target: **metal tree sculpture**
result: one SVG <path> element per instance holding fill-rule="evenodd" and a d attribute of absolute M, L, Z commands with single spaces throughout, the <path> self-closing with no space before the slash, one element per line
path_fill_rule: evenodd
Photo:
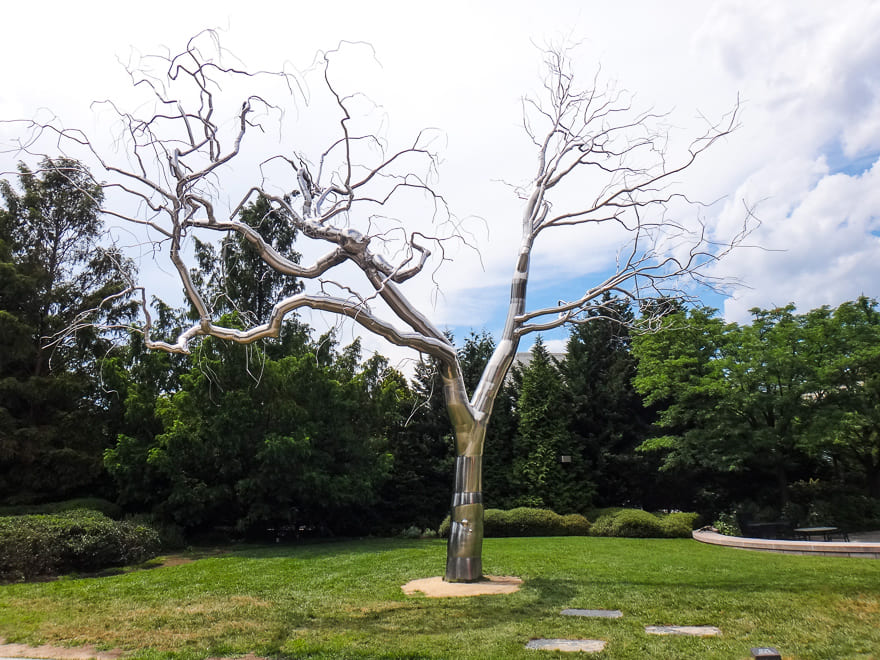
<path fill-rule="evenodd" d="M 165 249 L 199 318 L 171 343 L 151 337 L 151 319 L 143 287 L 137 287 L 145 322 L 141 328 L 149 348 L 188 354 L 192 342 L 207 335 L 245 344 L 279 334 L 285 315 L 304 307 L 344 316 L 394 344 L 434 357 L 441 366 L 445 400 L 455 433 L 456 455 L 452 518 L 445 577 L 449 581 L 475 581 L 482 577 L 483 502 L 481 485 L 483 445 L 494 402 L 523 335 L 600 318 L 605 293 L 643 303 L 653 298 L 683 297 L 682 279 L 707 280 L 706 269 L 742 240 L 748 228 L 723 243 L 713 243 L 700 222 L 678 222 L 670 217 L 671 203 L 688 200 L 668 188 L 678 174 L 690 167 L 699 155 L 733 130 L 735 111 L 690 144 L 676 164 L 667 152 L 667 133 L 651 128 L 662 116 L 633 112 L 628 95 L 609 89 L 577 88 L 565 52 L 547 51 L 543 98 L 524 101 L 524 127 L 536 147 L 537 167 L 529 184 L 517 191 L 523 201 L 519 249 L 515 256 L 506 321 L 496 348 L 473 394 L 467 393 L 454 345 L 406 296 L 400 285 L 423 272 L 436 251 L 443 257 L 443 238 L 389 223 L 385 208 L 407 194 L 429 203 L 429 215 L 449 217 L 444 200 L 431 185 L 436 160 L 423 133 L 409 146 L 393 152 L 376 133 L 360 132 L 352 115 L 362 97 L 341 95 L 328 72 L 329 53 L 318 63 L 337 119 L 338 136 L 311 161 L 290 143 L 272 144 L 277 153 L 264 153 L 240 203 L 221 217 L 217 208 L 236 186 L 230 182 L 232 163 L 247 159 L 246 150 L 281 117 L 284 104 L 273 104 L 263 95 L 241 95 L 231 116 L 220 116 L 229 93 L 220 87 L 272 79 L 296 97 L 303 91 L 298 77 L 287 73 L 250 72 L 224 65 L 220 55 L 206 55 L 196 37 L 179 56 L 161 58 L 162 76 L 133 71 L 134 85 L 150 91 L 154 104 L 145 117 L 128 113 L 110 104 L 124 128 L 117 141 L 125 147 L 125 164 L 115 163 L 81 132 L 32 122 L 33 134 L 21 147 L 27 151 L 38 134 L 54 133 L 59 142 L 83 147 L 103 165 L 108 202 L 103 212 L 147 229 L 158 249 Z M 243 328 L 223 324 L 192 279 L 185 240 L 194 233 L 239 233 L 273 269 L 314 285 L 277 301 L 268 317 Z M 626 237 L 614 273 L 583 292 L 578 299 L 531 311 L 526 307 L 532 248 L 541 233 L 563 227 L 582 228 L 613 223 Z M 272 247 L 271 238 L 237 218 L 238 209 L 259 194 L 311 241 L 327 247 L 310 265 L 301 265 Z M 358 293 L 350 277 L 359 270 L 366 286 Z M 346 284 L 328 278 L 339 271 Z M 122 193 L 137 204 L 119 202 Z"/>

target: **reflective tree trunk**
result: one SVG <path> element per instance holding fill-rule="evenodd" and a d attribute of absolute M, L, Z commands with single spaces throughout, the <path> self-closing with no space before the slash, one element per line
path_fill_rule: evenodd
<path fill-rule="evenodd" d="M 479 454 L 457 455 L 455 466 L 455 482 L 452 502 L 450 536 L 448 542 L 445 580 L 451 582 L 471 582 L 479 580 L 482 576 L 482 565 L 481 556 L 483 536 L 482 455 L 482 436 L 478 442 Z M 485 431 L 484 427 L 479 426 L 474 431 L 484 437 Z"/>
<path fill-rule="evenodd" d="M 482 461 L 483 449 L 488 415 L 478 413 L 469 403 L 458 363 L 454 365 L 447 365 L 442 374 L 444 386 L 444 395 L 455 435 L 456 450 L 455 479 L 452 503 L 450 535 L 448 540 L 445 580 L 451 582 L 473 582 L 482 578 L 482 564 L 481 557 L 483 534 Z"/>

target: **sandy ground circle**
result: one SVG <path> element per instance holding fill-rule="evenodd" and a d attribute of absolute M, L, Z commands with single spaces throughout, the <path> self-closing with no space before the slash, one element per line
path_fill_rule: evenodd
<path fill-rule="evenodd" d="M 482 595 L 492 595 L 512 593 L 518 591 L 523 581 L 519 578 L 510 576 L 486 576 L 478 582 L 472 583 L 455 583 L 445 582 L 441 576 L 413 580 L 402 586 L 404 593 L 411 595 L 419 591 L 431 598 L 464 597 Z"/>
<path fill-rule="evenodd" d="M 0 657 L 9 658 L 43 658 L 61 660 L 116 660 L 122 655 L 121 651 L 97 651 L 94 646 L 60 647 L 50 645 L 32 646 L 24 644 L 7 643 L 0 637 Z"/>

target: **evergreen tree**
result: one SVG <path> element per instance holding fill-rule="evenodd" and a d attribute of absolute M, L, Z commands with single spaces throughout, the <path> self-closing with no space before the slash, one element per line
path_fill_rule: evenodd
<path fill-rule="evenodd" d="M 203 290 L 204 300 L 209 300 L 215 311 L 240 317 L 239 325 L 264 322 L 275 303 L 281 298 L 300 292 L 303 288 L 298 279 L 280 272 L 267 264 L 253 245 L 238 233 L 231 233 L 218 245 L 195 241 L 196 254 L 199 265 L 191 274 L 194 283 Z M 293 263 L 300 263 L 301 256 L 294 248 L 297 233 L 294 225 L 281 209 L 273 209 L 265 197 L 260 196 L 240 209 L 238 220 L 271 238 L 270 246 Z M 296 315 L 290 315 L 285 321 L 279 341 L 263 342 L 262 350 L 274 357 L 281 357 L 301 348 L 308 342 L 308 329 L 298 321 Z"/>
<path fill-rule="evenodd" d="M 113 402 L 99 387 L 98 364 L 111 346 L 93 327 L 82 327 L 75 335 L 66 332 L 83 312 L 95 308 L 108 296 L 124 289 L 132 268 L 115 249 L 101 247 L 102 225 L 98 214 L 103 191 L 81 164 L 69 159 L 45 159 L 35 173 L 23 164 L 19 166 L 18 190 L 5 180 L 0 183 L 4 206 L 0 211 L 0 326 L 4 340 L 0 358 L 0 501 L 23 501 L 57 499 L 98 489 L 102 477 L 101 454 L 114 432 L 108 426 L 107 409 Z M 130 318 L 131 307 L 122 302 L 104 309 L 97 323 L 122 324 Z"/>
<path fill-rule="evenodd" d="M 404 406 L 403 424 L 390 435 L 390 450 L 395 459 L 392 475 L 383 492 L 393 526 L 415 524 L 421 527 L 433 527 L 448 511 L 449 503 L 446 499 L 453 477 L 454 457 L 452 429 L 442 392 L 442 382 L 436 362 L 428 359 L 417 364 L 411 387 L 411 397 Z M 512 441 L 515 431 L 513 404 L 515 399 L 512 387 L 505 387 L 497 399 L 485 441 L 484 491 L 489 506 L 504 507 L 510 505 L 513 496 L 512 481 Z M 458 351 L 467 388 L 473 390 L 495 346 L 492 337 L 485 330 L 478 333 L 471 331 Z"/>
<path fill-rule="evenodd" d="M 634 316 L 628 302 L 613 300 L 606 296 L 603 316 L 594 310 L 588 322 L 573 327 L 567 343 L 566 356 L 560 366 L 572 408 L 570 428 L 573 450 L 578 461 L 570 468 L 578 473 L 581 480 L 596 485 L 596 506 L 638 506 L 650 509 L 663 507 L 663 498 L 657 483 L 658 462 L 655 457 L 635 450 L 650 433 L 653 415 L 644 405 L 632 382 L 636 372 L 636 364 L 631 352 L 630 328 L 633 324 Z"/>
<path fill-rule="evenodd" d="M 522 385 L 517 407 L 518 427 L 514 443 L 513 479 L 517 490 L 515 503 L 519 505 L 551 508 L 558 513 L 584 511 L 592 505 L 593 485 L 582 477 L 582 457 L 575 457 L 571 434 L 568 429 L 570 407 L 557 364 L 539 337 L 532 349 L 531 363 L 522 368 Z"/>

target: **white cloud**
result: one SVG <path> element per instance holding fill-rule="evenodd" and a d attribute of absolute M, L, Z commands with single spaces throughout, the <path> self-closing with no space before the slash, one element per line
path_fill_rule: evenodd
<path fill-rule="evenodd" d="M 824 175 L 808 190 L 796 192 L 788 197 L 785 204 L 775 204 L 768 212 L 770 219 L 758 232 L 761 245 L 781 251 L 767 252 L 755 249 L 740 251 L 723 266 L 727 273 L 747 273 L 746 278 L 753 288 L 740 293 L 725 303 L 725 316 L 733 320 L 745 320 L 750 307 L 770 307 L 795 302 L 802 311 L 823 305 L 835 305 L 863 294 L 876 296 L 880 272 L 880 237 L 876 234 L 880 228 L 880 163 L 860 176 Z"/>
<path fill-rule="evenodd" d="M 318 49 L 332 47 L 341 39 L 370 41 L 381 67 L 366 57 L 338 69 L 340 84 L 368 92 L 387 112 L 390 137 L 404 142 L 426 125 L 442 128 L 447 140 L 439 185 L 454 211 L 471 229 L 481 255 L 459 245 L 437 276 L 442 296 L 429 278 L 406 285 L 413 298 L 431 309 L 439 324 L 479 328 L 492 324 L 506 303 L 507 286 L 519 232 L 520 202 L 502 182 L 523 183 L 536 166 L 520 126 L 519 97 L 539 89 L 539 53 L 531 42 L 582 40 L 576 65 L 589 77 L 601 61 L 603 74 L 637 93 L 636 104 L 668 111 L 677 136 L 695 135 L 730 108 L 740 93 L 742 128 L 711 152 L 682 181 L 693 198 L 722 201 L 703 213 L 722 236 L 736 230 L 743 220 L 743 200 L 755 206 L 763 224 L 751 239 L 763 247 L 787 251 L 743 250 L 727 261 L 718 273 L 744 279 L 750 285 L 724 306 L 726 315 L 739 319 L 750 306 L 796 302 L 803 310 L 817 304 L 836 304 L 861 293 L 876 296 L 877 268 L 877 166 L 862 176 L 835 174 L 854 159 L 878 160 L 880 134 L 880 3 L 861 0 L 785 3 L 715 2 L 588 4 L 576 1 L 522 2 L 371 3 L 341 1 L 332 3 L 216 2 L 207 11 L 199 5 L 159 0 L 140 7 L 135 19 L 111 2 L 17 4 L 5 10 L 0 36 L 0 60 L 6 63 L 0 106 L 2 113 L 28 113 L 48 104 L 66 123 L 100 130 L 88 113 L 90 99 L 126 96 L 126 78 L 115 58 L 127 59 L 131 48 L 152 53 L 160 44 L 174 50 L 199 29 L 210 26 L 224 27 L 223 44 L 253 67 L 273 67 L 286 60 L 304 69 Z M 550 282 L 580 277 L 588 285 L 614 258 L 619 244 L 608 235 L 580 237 L 564 233 L 542 237 L 535 250 L 535 292 Z M 0 159 L 0 171 L 9 171 L 15 158 Z M 317 135 L 318 124 L 312 122 L 300 135 Z M 8 126 L 0 128 L 0 137 L 9 137 Z"/>

